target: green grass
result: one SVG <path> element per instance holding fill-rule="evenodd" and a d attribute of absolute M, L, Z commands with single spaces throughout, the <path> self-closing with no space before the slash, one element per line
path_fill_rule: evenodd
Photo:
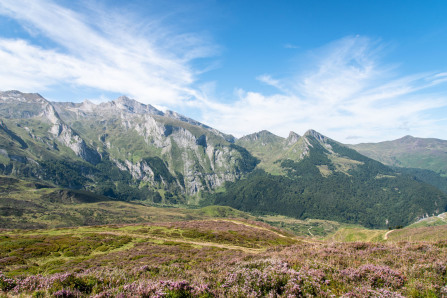
<path fill-rule="evenodd" d="M 227 206 L 208 206 L 200 209 L 197 213 L 204 216 L 208 217 L 225 218 L 249 218 L 250 216 L 246 213 Z"/>
<path fill-rule="evenodd" d="M 271 225 L 288 231 L 298 236 L 319 237 L 323 237 L 335 233 L 339 229 L 345 225 L 334 221 L 311 219 L 301 220 L 285 216 L 279 215 L 264 215 L 257 218 Z"/>
<path fill-rule="evenodd" d="M 62 227 L 133 223 L 195 220 L 211 218 L 238 218 L 255 219 L 248 214 L 229 207 L 217 206 L 210 206 L 199 209 L 177 208 L 164 208 L 147 205 L 142 202 L 126 202 L 110 200 L 109 198 L 82 191 L 67 190 L 58 188 L 47 188 L 40 182 L 33 182 L 0 175 L 0 228 L 7 229 L 16 229 L 57 228 Z M 44 188 L 36 189 L 36 183 Z"/>
<path fill-rule="evenodd" d="M 366 242 L 380 242 L 384 241 L 384 236 L 387 230 L 375 230 L 367 229 L 360 227 L 353 226 L 351 227 L 345 227 L 340 229 L 333 234 L 325 238 L 330 241 L 345 242 L 359 242 L 357 241 Z"/>
<path fill-rule="evenodd" d="M 445 241 L 447 238 L 447 225 L 441 225 L 439 226 L 412 227 L 402 228 L 404 229 L 395 230 L 388 235 L 388 240 L 394 242 L 405 241 L 410 242 L 421 241 L 430 242 Z"/>
<path fill-rule="evenodd" d="M 72 266 L 81 262 L 88 265 L 90 261 L 99 257 L 114 254 L 124 251 L 130 252 L 137 250 L 141 243 L 149 243 L 153 246 L 163 246 L 167 245 L 200 247 L 207 246 L 223 249 L 261 249 L 265 249 L 280 245 L 290 245 L 297 242 L 292 238 L 278 235 L 277 231 L 254 225 L 234 223 L 230 221 L 210 220 L 206 221 L 192 221 L 172 223 L 143 224 L 129 225 L 116 225 L 70 228 L 30 230 L 14 230 L 0 231 L 0 270 L 5 271 L 12 276 L 23 274 L 50 274 L 67 270 Z M 262 230 L 262 237 L 259 236 Z"/>
<path fill-rule="evenodd" d="M 447 280 L 445 276 L 447 225 L 400 229 L 389 233 L 388 240 L 384 240 L 385 230 L 369 230 L 362 227 L 321 220 L 298 220 L 282 216 L 265 216 L 256 218 L 246 213 L 224 206 L 208 206 L 201 209 L 164 208 L 114 201 L 104 201 L 99 197 L 97 202 L 84 203 L 82 199 L 55 198 L 53 203 L 43 200 L 50 194 L 62 194 L 58 188 L 38 188 L 36 183 L 0 176 L 0 208 L 15 203 L 24 210 L 23 214 L 5 216 L 9 222 L 22 225 L 37 223 L 48 227 L 44 229 L 18 229 L 0 230 L 0 273 L 0 295 L 15 295 L 11 287 L 18 283 L 28 285 L 18 289 L 17 297 L 54 296 L 61 290 L 70 290 L 73 296 L 88 297 L 109 291 L 112 296 L 124 293 L 134 296 L 138 285 L 163 287 L 170 297 L 194 297 L 193 291 L 169 293 L 169 281 L 179 282 L 186 281 L 192 285 L 205 284 L 219 297 L 228 297 L 236 294 L 222 285 L 232 282 L 230 276 L 236 276 L 239 289 L 253 286 L 256 291 L 258 282 L 267 288 L 262 296 L 267 296 L 273 282 L 279 297 L 285 287 L 282 278 L 300 282 L 299 288 L 313 296 L 323 296 L 328 293 L 334 296 L 356 293 L 356 297 L 362 297 L 367 293 L 373 296 L 382 294 L 381 290 L 412 297 L 440 297 Z M 71 227 L 54 227 L 77 222 L 84 224 Z M 249 296 L 249 292 L 239 292 L 241 297 Z M 40 284 L 49 285 L 43 289 L 36 287 Z M 103 224 L 89 226 L 93 221 Z M 33 215 L 24 211 L 33 210 Z M 264 281 L 261 276 L 269 276 Z"/>
<path fill-rule="evenodd" d="M 447 223 L 447 213 L 443 213 L 436 216 L 434 216 L 423 219 L 408 226 L 409 228 L 428 227 L 433 226 L 446 225 Z"/>

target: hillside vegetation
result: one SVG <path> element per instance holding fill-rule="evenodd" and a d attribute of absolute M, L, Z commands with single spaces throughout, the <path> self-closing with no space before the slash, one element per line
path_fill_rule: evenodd
<path fill-rule="evenodd" d="M 327 220 L 378 228 L 404 226 L 428 215 L 435 215 L 446 211 L 447 195 L 436 188 L 445 189 L 443 178 L 433 179 L 432 173 L 392 169 L 312 130 L 300 136 L 292 131 L 286 139 L 265 131 L 258 132 L 238 139 L 191 119 L 171 111 L 162 112 L 153 107 L 123 96 L 97 105 L 87 101 L 80 103 L 50 102 L 38 94 L 7 91 L 0 94 L 0 174 L 27 179 L 34 179 L 47 186 L 35 191 L 26 191 L 23 200 L 14 192 L 3 197 L 2 224 L 17 227 L 50 227 L 113 223 L 119 215 L 126 223 L 146 221 L 150 215 L 137 205 L 169 206 L 190 206 L 223 205 L 260 215 L 283 215 L 303 220 L 310 219 Z M 318 230 L 316 224 L 315 229 L 319 235 L 326 234 L 328 226 Z M 290 229 L 304 234 L 299 225 Z M 128 210 L 121 213 L 115 210 Z"/>
<path fill-rule="evenodd" d="M 447 241 L 447 226 L 428 226 L 429 219 L 422 220 L 426 226 L 389 231 L 385 230 L 373 230 L 322 220 L 299 220 L 282 216 L 266 216 L 258 217 L 224 206 L 209 206 L 199 209 L 162 208 L 112 200 L 87 192 L 59 188 L 37 181 L 24 180 L 1 176 L 0 181 L 0 205 L 2 216 L 0 235 L 0 295 L 27 297 L 88 297 L 127 296 L 195 297 L 334 296 L 373 297 L 382 296 L 400 297 L 399 295 L 416 297 L 441 296 L 447 293 Z"/>
<path fill-rule="evenodd" d="M 380 163 L 361 155 L 355 151 L 314 133 L 304 136 L 308 145 L 306 155 L 297 161 L 289 159 L 278 160 L 277 164 L 283 169 L 284 175 L 272 175 L 262 170 L 256 170 L 244 179 L 232 183 L 228 182 L 225 186 L 226 191 L 214 194 L 210 199 L 213 204 L 227 205 L 243 211 L 261 214 L 279 214 L 300 219 L 310 218 L 331 220 L 341 222 L 357 224 L 367 227 L 384 228 L 409 225 L 426 214 L 438 214 L 445 211 L 447 203 L 447 195 L 434 187 L 416 180 L 412 176 L 399 173 Z"/>
<path fill-rule="evenodd" d="M 172 297 L 266 297 L 312 296 L 391 297 L 409 296 L 414 297 L 441 296 L 447 293 L 446 282 L 447 244 L 445 240 L 432 239 L 428 242 L 397 242 L 389 241 L 368 242 L 371 238 L 353 242 L 339 242 L 297 238 L 265 224 L 243 219 L 213 219 L 173 222 L 164 222 L 39 230 L 0 230 L 0 286 L 0 294 L 11 296 L 58 297 L 151 296 Z M 368 230 L 357 231 L 357 238 Z M 370 231 L 375 235 L 384 231 Z"/>
<path fill-rule="evenodd" d="M 172 221 L 214 218 L 239 218 L 254 219 L 253 216 L 229 207 L 221 206 L 211 206 L 200 209 L 174 208 L 167 208 L 163 205 L 153 206 L 144 205 L 140 202 L 124 202 L 85 191 L 58 188 L 39 182 L 19 179 L 0 175 L 0 229 L 25 229 L 50 228 L 111 224 L 139 223 L 144 222 Z"/>

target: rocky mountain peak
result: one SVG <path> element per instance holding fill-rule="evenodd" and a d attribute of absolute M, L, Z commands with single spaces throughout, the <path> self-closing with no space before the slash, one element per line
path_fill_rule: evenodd
<path fill-rule="evenodd" d="M 147 105 L 139 102 L 133 99 L 131 99 L 126 96 L 120 96 L 120 97 L 113 101 L 112 102 L 114 105 L 122 111 L 129 113 L 138 114 L 150 114 L 163 116 L 165 114 L 151 105 Z"/>
<path fill-rule="evenodd" d="M 45 103 L 48 101 L 39 94 L 37 93 L 23 93 L 19 91 L 15 90 L 11 90 L 9 91 L 0 92 L 0 98 L 4 101 L 16 101 L 30 103 Z"/>
<path fill-rule="evenodd" d="M 291 145 L 297 142 L 301 137 L 301 136 L 296 133 L 292 131 L 291 130 L 286 140 L 286 144 L 289 145 Z"/>
<path fill-rule="evenodd" d="M 262 139 L 271 135 L 271 133 L 270 132 L 266 130 L 262 130 L 262 131 L 255 133 L 251 135 L 251 138 L 254 140 Z"/>
<path fill-rule="evenodd" d="M 306 137 L 312 137 L 316 139 L 317 141 L 325 143 L 326 142 L 328 138 L 327 137 L 312 129 L 310 129 L 303 135 Z"/>
<path fill-rule="evenodd" d="M 79 110 L 83 112 L 93 112 L 97 107 L 97 105 L 90 101 L 86 99 L 79 105 Z"/>
<path fill-rule="evenodd" d="M 281 144 L 284 140 L 284 138 L 278 136 L 272 133 L 267 130 L 262 130 L 258 132 L 257 132 L 244 136 L 238 140 L 238 143 L 243 144 L 246 146 L 250 146 L 250 144 L 255 145 L 255 144 L 263 146 L 270 145 L 276 145 Z"/>
<path fill-rule="evenodd" d="M 262 142 L 273 142 L 282 141 L 282 138 L 266 130 L 264 130 L 251 134 L 247 135 L 241 138 L 240 141 L 246 141 L 257 142 L 255 141 Z"/>

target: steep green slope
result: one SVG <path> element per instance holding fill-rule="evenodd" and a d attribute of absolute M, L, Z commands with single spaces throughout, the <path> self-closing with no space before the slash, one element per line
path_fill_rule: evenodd
<path fill-rule="evenodd" d="M 258 167 L 272 174 L 284 174 L 283 170 L 276 161 L 290 155 L 291 156 L 296 156 L 300 157 L 304 152 L 302 145 L 300 141 L 300 136 L 292 131 L 286 139 L 275 135 L 265 130 L 259 132 L 248 135 L 236 140 L 236 144 L 241 146 L 248 150 L 251 154 L 260 160 Z"/>
<path fill-rule="evenodd" d="M 447 175 L 447 141 L 433 138 L 417 138 L 410 136 L 406 136 L 397 140 L 375 143 L 367 143 L 355 145 L 351 145 L 349 146 L 362 154 L 388 165 L 402 167 L 428 169 L 434 171 L 443 175 Z"/>
<path fill-rule="evenodd" d="M 410 176 L 397 173 L 388 167 L 313 131 L 309 131 L 299 140 L 308 146 L 303 146 L 305 154 L 300 160 L 283 159 L 279 163 L 286 175 L 282 176 L 273 176 L 261 170 L 256 171 L 244 179 L 234 183 L 226 183 L 226 192 L 216 193 L 213 198 L 215 204 L 228 205 L 241 210 L 260 213 L 281 214 L 301 219 L 312 218 L 333 220 L 343 222 L 360 224 L 367 227 L 383 227 L 405 225 L 413 222 L 426 214 L 437 214 L 445 211 L 447 204 L 447 195 L 431 186 L 416 180 Z"/>
<path fill-rule="evenodd" d="M 445 193 L 447 193 L 447 177 L 440 175 L 440 174 L 430 170 L 414 168 L 405 168 L 398 167 L 394 168 L 395 171 L 406 175 L 413 176 L 414 178 L 431 185 L 437 188 Z"/>

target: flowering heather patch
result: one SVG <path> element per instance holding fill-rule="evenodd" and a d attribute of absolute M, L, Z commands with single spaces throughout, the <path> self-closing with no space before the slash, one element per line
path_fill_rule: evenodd
<path fill-rule="evenodd" d="M 403 297 L 439 297 L 447 295 L 447 241 L 390 243 L 302 241 L 281 236 L 275 231 L 268 231 L 265 226 L 252 227 L 248 222 L 216 221 L 196 221 L 177 223 L 160 223 L 156 225 L 138 225 L 105 227 L 67 230 L 23 232 L 20 236 L 7 231 L 1 237 L 0 260 L 1 271 L 0 276 L 0 296 L 71 297 Z M 263 249 L 247 249 L 250 240 Z M 72 247 L 68 242 L 73 235 Z"/>
<path fill-rule="evenodd" d="M 0 289 L 5 292 L 7 292 L 11 290 L 16 286 L 16 282 L 14 279 L 6 277 L 1 271 L 0 273 Z"/>
<path fill-rule="evenodd" d="M 397 288 L 401 288 L 404 284 L 405 278 L 401 273 L 391 269 L 386 266 L 381 266 L 369 264 L 361 266 L 357 268 L 348 268 L 341 271 L 340 274 L 345 277 L 347 281 L 362 282 L 367 282 L 370 286 L 379 287 Z"/>
<path fill-rule="evenodd" d="M 203 220 L 199 221 L 190 221 L 176 222 L 157 224 L 158 226 L 166 229 L 158 229 L 149 225 L 148 228 L 138 230 L 140 233 L 149 235 L 154 234 L 167 237 L 193 239 L 218 243 L 225 243 L 253 248 L 260 248 L 278 244 L 281 245 L 288 245 L 296 242 L 289 237 L 285 237 L 277 231 L 271 228 L 267 229 L 268 225 L 261 223 L 257 223 L 245 220 L 241 221 L 219 220 Z"/>
<path fill-rule="evenodd" d="M 330 281 L 325 280 L 325 275 L 322 271 L 312 269 L 308 270 L 304 269 L 297 271 L 289 267 L 287 263 L 277 260 L 266 260 L 261 262 L 252 262 L 239 266 L 226 277 L 222 285 L 224 296 L 241 297 L 253 297 L 274 296 L 278 295 L 286 297 L 322 295 L 327 293 L 323 290 Z"/>

